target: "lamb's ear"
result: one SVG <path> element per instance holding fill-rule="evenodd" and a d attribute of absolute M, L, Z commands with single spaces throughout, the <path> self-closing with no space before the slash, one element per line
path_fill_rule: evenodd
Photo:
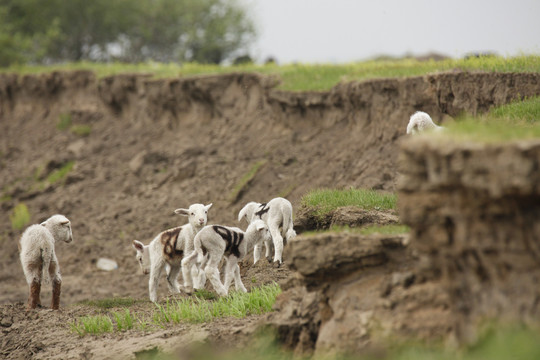
<path fill-rule="evenodd" d="M 60 225 L 63 225 L 61 226 L 69 224 L 71 222 L 68 220 L 66 221 L 60 222 Z"/>
<path fill-rule="evenodd" d="M 240 222 L 246 214 L 247 208 L 248 206 L 247 205 L 243 207 L 240 211 L 238 215 L 238 221 Z"/>
<path fill-rule="evenodd" d="M 133 240 L 133 244 L 132 244 L 135 250 L 142 252 L 144 251 L 144 244 L 137 240 Z"/>
<path fill-rule="evenodd" d="M 179 208 L 174 211 L 176 215 L 177 214 L 184 216 L 189 216 L 189 210 L 187 209 Z"/>
<path fill-rule="evenodd" d="M 258 222 L 256 226 L 257 231 L 260 231 L 266 227 L 264 223 L 260 222 Z"/>
<path fill-rule="evenodd" d="M 211 208 L 213 204 L 211 203 L 205 206 L 205 210 L 207 211 Z"/>

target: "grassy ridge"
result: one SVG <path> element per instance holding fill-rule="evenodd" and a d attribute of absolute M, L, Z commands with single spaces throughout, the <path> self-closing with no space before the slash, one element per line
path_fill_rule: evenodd
<path fill-rule="evenodd" d="M 493 108 L 489 113 L 475 117 L 469 116 L 458 118 L 456 122 L 448 126 L 448 130 L 442 133 L 436 134 L 438 136 L 467 141 L 478 141 L 486 143 L 527 139 L 540 138 L 540 97 L 534 97 L 520 101 L 516 101 L 509 104 Z"/>
<path fill-rule="evenodd" d="M 272 64 L 264 65 L 250 64 L 231 66 L 188 64 L 181 65 L 172 63 L 166 64 L 153 62 L 137 64 L 109 63 L 91 63 L 85 62 L 46 66 L 16 66 L 0 69 L 0 72 L 13 72 L 25 74 L 50 72 L 57 70 L 92 70 L 100 77 L 121 73 L 148 73 L 157 78 L 174 77 L 183 77 L 206 74 L 220 74 L 236 72 L 253 72 L 278 75 L 282 80 L 279 89 L 294 91 L 316 91 L 327 90 L 340 82 L 355 81 L 378 78 L 416 76 L 425 74 L 455 70 L 499 72 L 540 72 L 540 56 L 522 56 L 507 58 L 494 56 L 465 59 L 449 59 L 441 61 L 420 61 L 413 59 L 374 61 L 367 61 L 345 64 L 292 64 L 282 65 Z"/>

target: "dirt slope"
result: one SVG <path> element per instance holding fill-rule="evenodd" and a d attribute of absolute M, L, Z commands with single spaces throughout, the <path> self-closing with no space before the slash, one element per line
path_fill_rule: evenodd
<path fill-rule="evenodd" d="M 99 80 L 89 71 L 23 76 L 0 74 L 0 187 L 1 191 L 0 244 L 3 250 L 0 256 L 0 305 L 26 301 L 27 291 L 18 260 L 17 240 L 22 231 L 12 229 L 9 217 L 15 205 L 23 201 L 29 208 L 33 224 L 55 213 L 63 213 L 73 221 L 74 243 L 56 246 L 64 281 L 61 305 L 65 306 L 81 300 L 117 296 L 147 297 L 147 279 L 139 274 L 131 244 L 132 238 L 148 242 L 158 231 L 186 222 L 172 211 L 196 202 L 215 204 L 209 214 L 209 222 L 236 225 L 237 211 L 248 201 L 266 201 L 276 196 L 288 196 L 297 210 L 302 194 L 316 187 L 366 187 L 394 191 L 396 175 L 397 142 L 402 137 L 410 114 L 417 110 L 428 111 L 438 124 L 461 112 L 481 112 L 520 96 L 540 94 L 540 74 L 449 73 L 402 79 L 388 79 L 339 84 L 328 92 L 292 93 L 275 90 L 276 79 L 246 74 L 155 80 L 143 75 L 119 75 Z M 95 263 L 99 257 L 108 257 L 118 261 L 119 269 L 111 273 L 96 270 Z M 72 161 L 74 169 L 61 181 L 51 184 L 46 181 L 48 175 Z M 68 115 L 74 126 L 91 126 L 87 136 L 74 134 L 74 127 L 60 131 L 57 124 Z M 281 274 L 263 270 L 257 272 L 255 285 L 276 277 L 288 277 L 286 267 Z M 253 178 L 236 192 L 244 177 L 256 165 L 261 165 Z M 161 283 L 160 294 L 166 294 L 166 286 Z"/>

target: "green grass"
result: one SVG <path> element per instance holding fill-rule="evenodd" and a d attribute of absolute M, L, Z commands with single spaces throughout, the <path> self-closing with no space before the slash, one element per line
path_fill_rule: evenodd
<path fill-rule="evenodd" d="M 27 206 L 23 203 L 19 203 L 14 207 L 13 211 L 9 216 L 13 230 L 20 230 L 27 226 L 30 221 L 30 214 Z"/>
<path fill-rule="evenodd" d="M 121 308 L 129 307 L 137 303 L 141 303 L 141 300 L 137 300 L 132 298 L 105 298 L 107 299 L 90 300 L 86 300 L 78 303 L 80 304 L 95 307 L 102 309 Z"/>
<path fill-rule="evenodd" d="M 117 331 L 124 331 L 132 329 L 134 326 L 135 319 L 134 318 L 131 314 L 129 309 L 127 309 L 123 311 L 125 312 L 113 312 L 113 316 L 115 320 L 116 328 Z"/>
<path fill-rule="evenodd" d="M 301 200 L 301 205 L 309 208 L 313 208 L 316 216 L 324 216 L 329 213 L 340 207 L 353 206 L 368 210 L 388 210 L 396 208 L 396 195 L 392 193 L 383 193 L 368 189 L 347 189 L 343 190 L 333 189 L 319 189 L 310 192 L 303 196 Z"/>
<path fill-rule="evenodd" d="M 99 315 L 95 316 L 85 316 L 70 324 L 71 330 L 81 336 L 88 334 L 97 335 L 112 332 L 113 330 L 113 325 L 112 321 L 108 316 L 104 315 Z"/>
<path fill-rule="evenodd" d="M 75 163 L 74 161 L 69 161 L 64 165 L 60 168 L 52 172 L 47 176 L 46 180 L 49 184 L 53 184 L 59 181 L 63 181 L 71 170 L 72 170 Z"/>
<path fill-rule="evenodd" d="M 231 317 L 242 318 L 249 315 L 266 313 L 270 311 L 277 295 L 282 291 L 277 284 L 272 284 L 254 288 L 249 293 L 233 292 L 226 297 L 222 297 L 218 298 L 214 301 L 206 301 L 205 299 L 198 297 L 169 301 L 164 305 L 157 304 L 157 310 L 154 314 L 153 319 L 155 323 L 163 325 L 170 322 L 175 323 L 179 323 L 183 321 L 194 323 L 208 322 L 220 317 Z"/>
<path fill-rule="evenodd" d="M 447 126 L 447 131 L 435 134 L 442 139 L 446 138 L 467 141 L 475 141 L 489 143 L 528 139 L 540 138 L 540 97 L 534 97 L 519 101 L 515 101 L 509 104 L 493 108 L 489 113 L 477 117 L 467 116 L 458 118 L 456 122 Z"/>
<path fill-rule="evenodd" d="M 354 233 L 364 235 L 378 234 L 387 235 L 397 235 L 409 233 L 410 229 L 408 226 L 399 224 L 390 224 L 388 225 L 372 225 L 361 227 L 351 227 L 347 225 L 334 225 L 327 229 L 323 230 L 308 231 L 301 234 L 306 235 L 314 235 L 324 233 L 340 233 L 344 232 L 349 233 Z"/>
<path fill-rule="evenodd" d="M 63 131 L 63 130 L 67 130 L 72 124 L 72 119 L 70 114 L 66 113 L 63 113 L 59 115 L 59 119 L 57 125 L 56 124 L 57 129 Z"/>
<path fill-rule="evenodd" d="M 0 70 L 2 72 L 16 72 L 21 74 L 40 73 L 62 70 L 92 70 L 100 77 L 123 73 L 142 73 L 151 74 L 156 78 L 185 77 L 198 75 L 219 74 L 238 72 L 253 72 L 271 75 L 277 75 L 282 81 L 279 88 L 284 90 L 299 91 L 313 91 L 328 90 L 339 82 L 356 81 L 378 78 L 416 76 L 454 70 L 498 72 L 540 72 L 540 55 L 525 56 L 513 57 L 498 57 L 494 56 L 464 59 L 449 59 L 441 61 L 419 61 L 411 59 L 367 61 L 345 64 L 286 64 L 282 65 L 272 64 L 265 65 L 249 64 L 234 66 L 202 65 L 198 64 L 166 64 L 153 62 L 137 64 L 109 63 L 91 63 L 85 62 L 46 66 L 12 66 Z"/>
<path fill-rule="evenodd" d="M 73 125 L 72 127 L 71 125 L 70 131 L 76 135 L 83 137 L 90 135 L 92 129 L 90 125 Z"/>
<path fill-rule="evenodd" d="M 409 233 L 410 229 L 407 225 L 393 224 L 391 225 L 373 225 L 364 227 L 359 229 L 359 232 L 364 235 L 378 234 L 387 235 L 395 235 Z"/>
<path fill-rule="evenodd" d="M 147 316 L 134 313 L 127 309 L 121 312 L 113 312 L 108 314 L 93 316 L 83 316 L 70 324 L 71 330 L 82 336 L 89 334 L 96 335 L 116 331 L 123 331 L 135 328 L 145 331 L 153 327 L 164 327 L 170 323 L 176 324 L 182 322 L 198 323 L 209 322 L 217 318 L 228 317 L 244 318 L 249 315 L 261 314 L 271 311 L 273 305 L 277 296 L 281 291 L 280 287 L 275 283 L 252 288 L 249 293 L 232 292 L 226 297 L 218 297 L 214 294 L 204 290 L 196 292 L 195 296 L 176 300 L 167 300 L 164 305 L 157 304 L 151 315 Z M 139 301 L 129 298 L 114 298 L 108 299 L 81 302 L 80 304 L 98 307 L 103 310 L 108 310 L 112 308 L 129 307 Z"/>
<path fill-rule="evenodd" d="M 232 202 L 236 201 L 241 193 L 244 189 L 251 181 L 255 176 L 260 169 L 266 162 L 266 160 L 260 160 L 253 165 L 246 174 L 244 174 L 237 184 L 234 187 L 229 196 L 229 200 Z"/>

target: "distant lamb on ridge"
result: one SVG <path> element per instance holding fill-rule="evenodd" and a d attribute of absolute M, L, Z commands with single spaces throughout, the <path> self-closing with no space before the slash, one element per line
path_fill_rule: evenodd
<path fill-rule="evenodd" d="M 420 111 L 416 111 L 410 118 L 407 128 L 407 134 L 417 134 L 426 131 L 440 131 L 444 129 L 444 127 L 439 126 L 434 123 L 431 118 L 427 113 Z"/>

